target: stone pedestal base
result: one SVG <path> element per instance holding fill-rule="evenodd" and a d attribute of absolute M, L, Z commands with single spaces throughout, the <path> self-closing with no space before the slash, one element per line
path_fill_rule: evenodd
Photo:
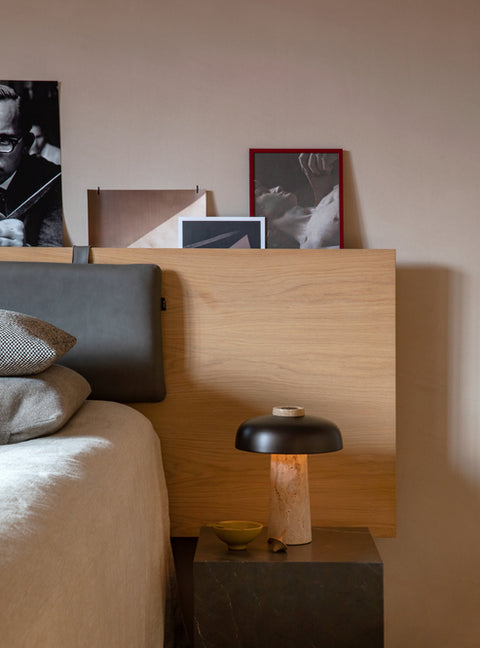
<path fill-rule="evenodd" d="M 229 552 L 209 528 L 202 528 L 194 561 L 194 620 L 195 648 L 264 648 L 269 645 L 278 648 L 383 648 L 383 565 L 368 530 L 343 528 L 327 529 L 313 529 L 313 540 L 311 544 L 289 547 L 287 553 L 272 553 L 268 551 L 267 532 L 263 532 L 245 551 Z"/>

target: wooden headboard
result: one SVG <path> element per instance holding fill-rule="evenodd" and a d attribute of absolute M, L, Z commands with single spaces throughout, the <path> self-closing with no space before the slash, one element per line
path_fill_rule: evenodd
<path fill-rule="evenodd" d="M 388 250 L 207 250 L 95 248 L 90 255 L 93 263 L 153 263 L 160 266 L 167 310 L 162 314 L 164 361 L 167 395 L 163 402 L 135 404 L 150 419 L 160 437 L 170 499 L 173 536 L 198 535 L 200 525 L 219 519 L 253 519 L 267 523 L 269 480 L 268 456 L 237 451 L 233 445 L 238 424 L 249 417 L 270 413 L 273 405 L 297 404 L 304 406 L 309 414 L 332 419 L 341 429 L 345 449 L 337 453 L 310 456 L 309 463 L 312 522 L 320 526 L 367 526 L 375 536 L 395 535 L 395 252 Z M 1 248 L 0 260 L 70 262 L 72 248 Z"/>

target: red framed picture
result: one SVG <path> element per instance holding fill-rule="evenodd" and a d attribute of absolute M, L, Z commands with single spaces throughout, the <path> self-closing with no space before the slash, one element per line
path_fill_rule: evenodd
<path fill-rule="evenodd" d="M 271 248 L 298 248 L 302 249 L 323 248 L 343 248 L 343 164 L 342 149 L 250 149 L 250 215 L 266 217 L 266 247 Z"/>

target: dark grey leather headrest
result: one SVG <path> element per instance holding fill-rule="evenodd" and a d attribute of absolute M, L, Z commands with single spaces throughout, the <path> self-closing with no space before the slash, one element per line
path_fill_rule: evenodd
<path fill-rule="evenodd" d="M 10 262 L 0 262 L 0 308 L 22 312 L 46 320 L 77 337 L 77 343 L 59 362 L 79 372 L 88 380 L 92 388 L 92 398 L 125 402 L 159 401 L 165 397 L 165 388 L 162 355 L 161 310 L 161 271 L 158 266 L 145 264 L 123 265 Z"/>

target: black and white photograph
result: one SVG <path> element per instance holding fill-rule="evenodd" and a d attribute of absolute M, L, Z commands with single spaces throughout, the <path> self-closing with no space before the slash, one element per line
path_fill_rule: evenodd
<path fill-rule="evenodd" d="M 209 216 L 195 218 L 179 217 L 179 248 L 235 248 L 240 249 L 265 248 L 265 219 L 261 217 L 214 217 Z"/>
<path fill-rule="evenodd" d="M 0 246 L 10 247 L 31 246 L 63 246 L 63 222 L 58 81 L 0 81 Z"/>
<path fill-rule="evenodd" d="M 266 218 L 266 247 L 271 248 L 294 248 L 307 249 L 343 247 L 343 200 L 342 149 L 250 149 L 250 215 L 255 216 L 262 216 Z"/>

